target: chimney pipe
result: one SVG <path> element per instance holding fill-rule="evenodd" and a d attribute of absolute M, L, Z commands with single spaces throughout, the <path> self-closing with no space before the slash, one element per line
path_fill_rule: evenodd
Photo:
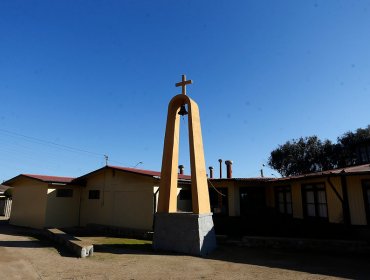
<path fill-rule="evenodd" d="M 232 178 L 232 163 L 234 163 L 230 160 L 226 160 L 225 162 L 227 170 L 227 177 L 228 179 Z"/>
<path fill-rule="evenodd" d="M 179 170 L 179 174 L 184 174 L 184 166 L 182 165 L 180 165 L 178 166 Z"/>
<path fill-rule="evenodd" d="M 219 161 L 220 169 L 219 167 L 220 171 L 219 169 L 220 173 L 220 180 L 222 177 L 222 159 L 217 160 Z"/>
<path fill-rule="evenodd" d="M 209 167 L 210 175 L 210 179 L 213 179 L 213 167 L 211 166 Z"/>

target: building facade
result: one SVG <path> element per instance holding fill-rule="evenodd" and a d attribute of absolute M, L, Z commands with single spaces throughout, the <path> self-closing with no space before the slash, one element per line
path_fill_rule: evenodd
<path fill-rule="evenodd" d="M 236 178 L 208 179 L 211 211 L 212 211 L 216 232 L 222 234 L 307 235 L 314 236 L 318 233 L 333 236 L 355 231 L 368 233 L 370 228 L 370 165 L 366 164 L 347 168 L 284 178 Z M 153 218 L 157 208 L 160 172 L 121 167 L 107 166 L 76 178 L 34 175 L 20 175 L 5 182 L 6 185 L 13 186 L 13 207 L 10 219 L 11 224 L 36 228 L 85 226 L 93 224 L 146 231 L 153 230 Z M 190 212 L 192 208 L 191 199 L 191 183 L 190 176 L 178 174 L 177 211 Z"/>
<path fill-rule="evenodd" d="M 146 231 L 152 230 L 153 224 L 153 216 L 157 207 L 160 172 L 130 168 L 111 166 L 106 166 L 77 178 L 22 174 L 5 182 L 5 184 L 14 187 L 13 196 L 13 210 L 10 217 L 10 224 L 35 228 L 68 227 L 85 226 L 89 224 L 93 224 L 139 230 Z M 179 191 L 184 186 L 189 185 L 189 177 L 185 175 L 179 175 Z"/>

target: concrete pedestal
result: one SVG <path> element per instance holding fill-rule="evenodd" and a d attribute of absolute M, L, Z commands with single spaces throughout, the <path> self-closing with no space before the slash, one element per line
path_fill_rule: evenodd
<path fill-rule="evenodd" d="M 155 218 L 155 227 L 154 232 L 153 247 L 155 250 L 159 250 L 183 253 L 193 255 L 202 256 L 206 255 L 216 248 L 216 239 L 212 217 L 212 213 L 204 214 L 182 213 L 156 213 Z"/>

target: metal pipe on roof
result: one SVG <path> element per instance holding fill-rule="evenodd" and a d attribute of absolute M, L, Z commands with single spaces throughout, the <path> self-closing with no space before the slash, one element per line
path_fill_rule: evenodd
<path fill-rule="evenodd" d="M 220 180 L 222 177 L 222 159 L 217 160 L 219 161 L 219 165 L 220 165 L 219 169 L 220 175 Z"/>
<path fill-rule="evenodd" d="M 178 166 L 179 170 L 179 174 L 183 175 L 184 173 L 184 165 L 180 165 Z"/>
<path fill-rule="evenodd" d="M 213 167 L 211 166 L 209 167 L 210 175 L 210 179 L 213 179 Z"/>
<path fill-rule="evenodd" d="M 228 179 L 232 178 L 232 167 L 233 161 L 229 160 L 226 160 L 225 163 L 227 171 L 227 177 Z"/>

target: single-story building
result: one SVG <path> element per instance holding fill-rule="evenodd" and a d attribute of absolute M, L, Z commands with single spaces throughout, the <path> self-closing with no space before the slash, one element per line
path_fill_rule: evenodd
<path fill-rule="evenodd" d="M 370 199 L 370 164 L 344 168 L 290 177 L 275 179 L 269 182 L 269 185 L 266 190 L 269 195 L 275 198 L 268 201 L 269 207 L 275 208 L 278 213 L 290 216 L 294 218 L 327 223 L 361 226 L 370 225 L 370 217 L 369 213 Z"/>
<path fill-rule="evenodd" d="M 4 185 L 0 185 L 0 216 L 10 217 L 8 216 L 10 216 L 12 201 L 10 197 L 7 197 L 5 193 L 10 187 Z"/>
<path fill-rule="evenodd" d="M 0 196 L 6 196 L 4 195 L 6 190 L 10 188 L 10 187 L 4 185 L 0 185 Z"/>
<path fill-rule="evenodd" d="M 13 210 L 10 217 L 10 224 L 35 228 L 85 226 L 89 224 L 95 224 L 140 230 L 151 230 L 153 225 L 153 215 L 156 210 L 160 172 L 139 169 L 114 166 L 106 166 L 77 178 L 26 174 L 22 174 L 3 183 L 14 188 L 13 195 Z M 190 177 L 179 173 L 179 189 L 188 185 Z"/>
<path fill-rule="evenodd" d="M 160 172 L 139 169 L 114 166 L 107 166 L 75 179 L 73 183 L 80 185 L 82 189 L 81 198 L 79 220 L 79 226 L 85 226 L 88 224 L 96 224 L 113 226 L 132 229 L 147 230 L 151 230 L 153 226 L 153 217 L 157 207 Z M 188 185 L 190 177 L 185 175 L 179 174 L 179 192 L 181 187 Z"/>
<path fill-rule="evenodd" d="M 283 234 L 292 233 L 299 231 L 304 234 L 306 230 L 319 231 L 354 230 L 370 229 L 370 164 L 361 165 L 297 176 L 281 178 L 233 178 L 209 179 L 211 203 L 216 229 L 222 231 L 233 231 L 237 233 L 249 232 L 257 234 L 263 232 L 267 234 L 273 234 L 279 231 Z M 213 186 L 218 192 L 213 191 Z M 285 226 L 285 230 L 280 228 Z"/>
<path fill-rule="evenodd" d="M 35 228 L 41 228 L 60 225 L 67 226 L 77 225 L 78 209 L 80 193 L 80 186 L 70 184 L 74 178 L 26 174 L 21 174 L 3 183 L 13 187 L 13 205 L 10 217 L 10 223 L 16 225 Z"/>
<path fill-rule="evenodd" d="M 283 178 L 232 178 L 228 171 L 228 178 L 209 178 L 209 192 L 216 232 L 220 233 L 279 234 L 288 234 L 305 233 L 310 231 L 325 232 L 328 228 L 336 233 L 338 229 L 370 229 L 370 164 Z M 77 178 L 22 174 L 3 183 L 13 187 L 13 208 L 10 218 L 10 224 L 37 228 L 83 226 L 94 224 L 147 231 L 152 230 L 157 203 L 160 176 L 160 172 L 140 169 L 114 166 L 106 166 Z M 191 177 L 179 173 L 178 182 L 178 211 L 191 211 Z"/>

